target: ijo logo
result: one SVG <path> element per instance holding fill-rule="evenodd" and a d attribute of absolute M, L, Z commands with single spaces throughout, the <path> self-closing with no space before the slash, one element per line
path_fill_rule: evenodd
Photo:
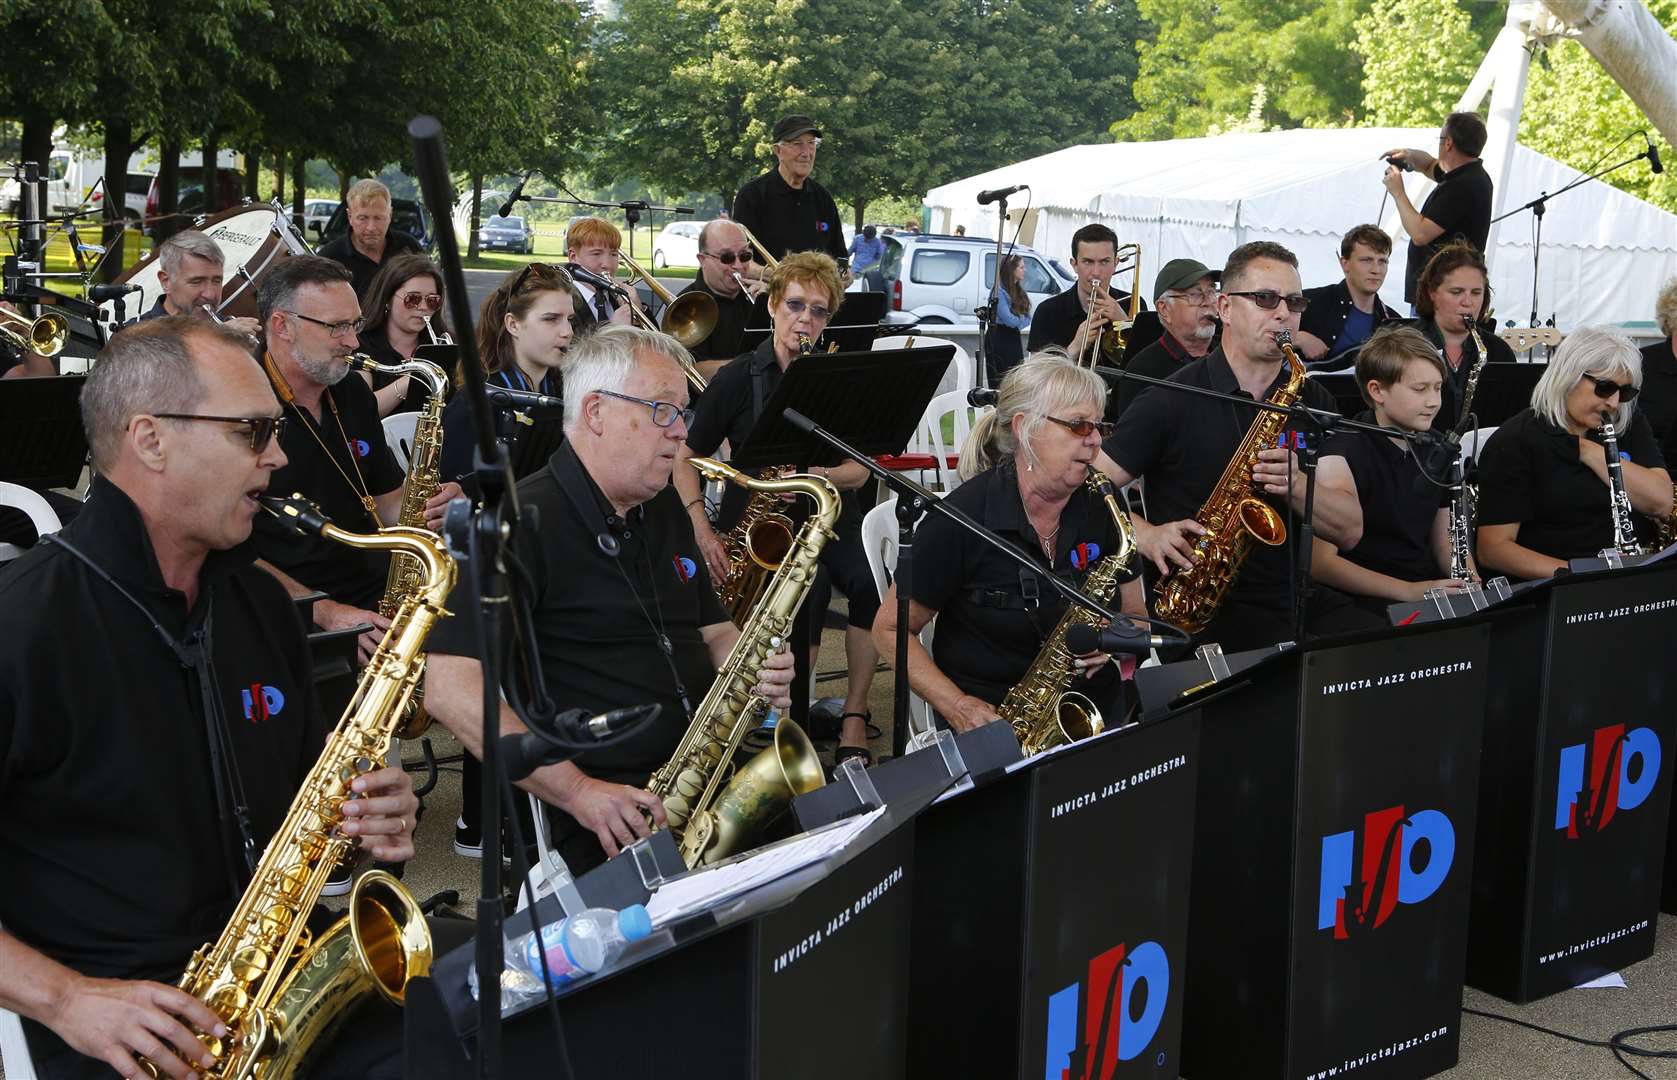
<path fill-rule="evenodd" d="M 1381 927 L 1401 904 L 1418 904 L 1432 897 L 1447 877 L 1453 861 L 1455 838 L 1452 822 L 1439 810 L 1423 810 L 1407 816 L 1402 805 L 1365 814 L 1359 860 L 1356 830 L 1324 836 L 1322 843 L 1318 930 L 1332 929 L 1334 938 L 1342 941 L 1355 933 Z M 1352 905 L 1353 865 L 1360 865 L 1359 889 Z M 1425 840 L 1424 863 L 1416 867 L 1417 847 Z"/>
<path fill-rule="evenodd" d="M 1629 811 L 1641 805 L 1653 791 L 1661 770 L 1661 746 L 1658 736 L 1648 727 L 1640 727 L 1627 733 L 1623 723 L 1595 729 L 1591 741 L 1562 748 L 1558 772 L 1555 829 L 1564 830 L 1568 839 L 1578 839 L 1584 831 L 1603 831 L 1619 810 Z"/>
<path fill-rule="evenodd" d="M 1081 542 L 1074 547 L 1070 553 L 1070 559 L 1075 569 L 1081 571 L 1089 568 L 1100 558 L 1101 548 L 1096 542 Z"/>
<path fill-rule="evenodd" d="M 284 708 L 286 699 L 283 694 L 277 687 L 261 684 L 253 684 L 241 690 L 244 718 L 253 723 L 259 723 L 279 714 Z"/>
<path fill-rule="evenodd" d="M 1080 1009 L 1084 984 L 1074 983 L 1049 996 L 1044 1080 L 1110 1080 L 1119 1062 L 1133 1060 L 1145 1051 L 1158 1032 L 1168 1000 L 1170 970 L 1167 955 L 1159 943 L 1148 941 L 1127 952 L 1122 943 L 1090 959 L 1086 981 L 1088 992 L 1087 1005 Z M 1080 1012 L 1084 1013 L 1079 1031 Z"/>

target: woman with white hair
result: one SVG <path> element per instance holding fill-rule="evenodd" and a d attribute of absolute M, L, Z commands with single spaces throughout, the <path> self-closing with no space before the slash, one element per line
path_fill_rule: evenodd
<path fill-rule="evenodd" d="M 947 501 L 1035 557 L 1043 569 L 1080 586 L 1100 557 L 1118 549 L 1119 529 L 1104 503 L 1084 483 L 1110 424 L 1104 421 L 1106 387 L 1100 376 L 1055 354 L 1037 354 L 1004 375 L 995 411 L 979 419 L 962 451 L 960 470 L 965 481 Z M 1021 680 L 1065 612 L 1065 603 L 1048 584 L 942 516 L 930 514 L 920 524 L 914 546 L 909 632 L 915 635 L 936 615 L 939 619 L 931 655 L 916 636 L 907 639 L 910 686 L 937 712 L 939 724 L 961 732 L 999 719 L 997 708 L 1008 690 Z M 1077 658 L 1080 688 L 1100 703 L 1116 703 L 1118 678 L 1105 667 L 1107 656 L 1096 653 Z M 895 584 L 883 600 L 872 631 L 881 656 L 894 658 L 898 628 Z M 1137 557 L 1117 597 L 1124 612 L 1146 614 Z M 1093 686 L 1080 685 L 1100 675 Z"/>
<path fill-rule="evenodd" d="M 1609 475 L 1599 429 L 1608 421 L 1615 425 L 1625 487 L 1634 511 L 1660 519 L 1672 513 L 1673 486 L 1647 417 L 1633 406 L 1643 382 L 1642 356 L 1628 339 L 1606 328 L 1593 327 L 1576 330 L 1558 349 L 1532 394 L 1532 406 L 1505 422 L 1488 441 L 1481 455 L 1477 538 L 1478 562 L 1483 570 L 1529 579 L 1550 577 L 1572 558 L 1593 557 L 1614 543 Z M 1650 522 L 1638 520 L 1638 534 L 1645 542 L 1654 536 Z"/>

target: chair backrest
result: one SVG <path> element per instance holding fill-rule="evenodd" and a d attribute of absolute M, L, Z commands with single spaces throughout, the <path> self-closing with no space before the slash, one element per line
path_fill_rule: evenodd
<path fill-rule="evenodd" d="M 993 407 L 977 408 L 968 404 L 965 391 L 951 391 L 935 396 L 930 403 L 921 423 L 932 443 L 932 452 L 937 458 L 942 489 L 947 493 L 959 485 L 960 478 L 951 459 L 956 459 L 963 449 L 979 416 L 992 411 Z M 949 440 L 944 439 L 945 417 L 952 418 Z"/>
<path fill-rule="evenodd" d="M 1472 461 L 1477 459 L 1482 450 L 1485 443 L 1497 429 L 1497 425 L 1486 427 L 1481 427 L 1465 433 L 1460 444 L 1460 462 L 1464 468 Z"/>
<path fill-rule="evenodd" d="M 8 1080 L 37 1080 L 33 1062 L 22 1027 L 20 1018 L 14 1013 L 0 1008 L 0 1073 Z"/>
<path fill-rule="evenodd" d="M 10 483 L 0 482 L 0 506 L 10 506 L 24 513 L 30 520 L 37 534 L 42 536 L 58 532 L 62 526 L 60 519 L 45 498 L 31 489 Z M 14 545 L 0 543 L 0 563 L 17 558 L 25 550 Z"/>
<path fill-rule="evenodd" d="M 865 514 L 861 528 L 861 535 L 865 555 L 879 595 L 883 599 L 895 569 L 898 553 L 896 512 L 897 499 L 893 497 L 877 505 Z M 910 693 L 910 736 L 931 730 L 932 724 L 930 706 L 917 695 Z M 936 620 L 935 615 L 918 634 L 922 644 L 929 652 L 932 645 Z M 906 673 L 897 673 L 897 677 L 907 678 Z"/>
<path fill-rule="evenodd" d="M 403 412 L 392 414 L 384 418 L 382 423 L 387 444 L 396 458 L 399 467 L 404 471 L 408 468 L 411 448 L 415 435 L 419 413 L 415 412 Z"/>
<path fill-rule="evenodd" d="M 976 385 L 974 378 L 975 369 L 973 359 L 961 345 L 947 339 L 917 334 L 886 336 L 874 340 L 873 351 L 918 348 L 940 345 L 954 346 L 955 352 L 952 362 L 955 376 L 954 389 L 963 393 Z"/>

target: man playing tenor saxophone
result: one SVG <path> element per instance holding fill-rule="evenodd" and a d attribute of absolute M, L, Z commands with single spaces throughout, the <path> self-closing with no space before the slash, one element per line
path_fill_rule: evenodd
<path fill-rule="evenodd" d="M 0 1006 L 22 1015 L 35 1070 L 42 1077 L 142 1076 L 141 1055 L 175 1078 L 210 1065 L 195 1032 L 214 1034 L 219 1018 L 174 984 L 193 951 L 226 925 L 260 854 L 321 751 L 332 724 L 316 707 L 304 630 L 282 587 L 253 566 L 252 520 L 273 474 L 287 462 L 277 436 L 287 419 L 241 334 L 187 317 L 167 317 L 127 330 L 107 344 L 82 393 L 81 410 L 98 472 L 84 513 L 0 573 L 0 861 L 8 872 L 0 898 Z M 376 769 L 357 778 L 342 830 L 380 860 L 409 859 L 417 804 L 408 775 L 396 767 Z M 346 1036 L 326 1046 L 314 1077 L 395 1077 L 401 1074 L 401 1013 L 373 1005 L 356 1016 Z M 471 924 L 455 921 L 464 934 L 432 927 L 439 948 L 463 941 Z"/>
<path fill-rule="evenodd" d="M 589 870 L 665 821 L 662 801 L 644 788 L 653 771 L 668 760 L 740 633 L 717 601 L 708 569 L 669 477 L 691 417 L 679 343 L 662 334 L 616 325 L 601 327 L 572 346 L 565 366 L 565 442 L 543 469 L 519 482 L 520 505 L 540 511 L 541 530 L 520 532 L 512 550 L 531 586 L 533 623 L 550 695 L 562 707 L 598 711 L 655 700 L 664 706 L 658 718 L 618 743 L 536 771 L 520 785 L 551 805 L 554 844 L 574 874 Z M 473 754 L 481 754 L 482 667 L 476 656 L 475 604 L 463 593 L 448 605 L 456 615 L 432 635 L 426 681 L 426 706 Z M 765 663 L 756 691 L 785 711 L 792 659 L 782 648 Z M 524 725 L 503 705 L 501 730 L 518 733 Z"/>

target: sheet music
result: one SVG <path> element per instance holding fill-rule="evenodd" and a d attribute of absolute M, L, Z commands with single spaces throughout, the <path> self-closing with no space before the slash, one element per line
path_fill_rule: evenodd
<path fill-rule="evenodd" d="M 880 807 L 867 814 L 845 819 L 831 827 L 798 837 L 727 865 L 690 874 L 661 886 L 646 905 L 654 925 L 660 927 L 688 915 L 714 907 L 725 901 L 827 858 L 846 847 L 859 833 L 877 820 L 885 811 Z"/>

